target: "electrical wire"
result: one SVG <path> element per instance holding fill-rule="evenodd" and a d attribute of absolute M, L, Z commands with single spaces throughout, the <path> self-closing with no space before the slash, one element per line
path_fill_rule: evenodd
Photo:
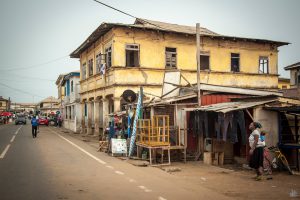
<path fill-rule="evenodd" d="M 43 98 L 47 98 L 42 96 L 41 96 L 30 93 L 26 91 L 21 90 L 16 88 L 14 88 L 10 86 L 0 82 L 0 86 L 1 85 L 8 88 L 19 92 L 25 94 L 35 97 Z"/>
<path fill-rule="evenodd" d="M 5 78 L 11 78 L 9 79 L 8 79 L 0 78 L 0 80 L 12 81 L 10 79 L 13 79 L 19 77 L 18 80 L 19 78 L 28 80 L 32 79 L 36 80 L 45 81 L 55 82 L 57 80 L 46 79 L 38 77 L 32 77 L 22 76 L 15 74 L 14 74 L 7 76 L 6 74 Z"/>
<path fill-rule="evenodd" d="M 10 71 L 21 70 L 25 70 L 38 67 L 48 64 L 52 63 L 65 58 L 69 56 L 68 55 L 66 56 L 60 57 L 46 62 L 34 65 L 32 65 L 24 67 L 5 67 L 6 69 L 1 69 L 0 70 L 1 71 Z M 6 68 L 10 68 L 11 69 L 8 69 Z"/>
<path fill-rule="evenodd" d="M 105 6 L 121 13 L 131 17 L 147 23 L 157 27 L 164 30 L 169 30 L 167 29 L 162 27 L 156 24 L 154 24 L 150 22 L 134 16 L 121 10 L 120 10 L 109 5 L 104 3 L 97 0 L 92 0 L 94 1 Z"/>

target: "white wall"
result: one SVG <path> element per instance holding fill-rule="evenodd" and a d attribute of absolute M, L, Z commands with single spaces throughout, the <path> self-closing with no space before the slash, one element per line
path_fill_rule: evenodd
<path fill-rule="evenodd" d="M 254 111 L 254 115 L 253 113 L 254 120 L 261 123 L 263 127 L 261 129 L 267 132 L 266 139 L 266 144 L 268 147 L 271 146 L 276 146 L 278 142 L 279 138 L 278 137 L 279 132 L 278 127 L 278 113 L 274 111 L 270 111 L 266 110 L 261 107 L 257 107 L 253 109 Z"/>

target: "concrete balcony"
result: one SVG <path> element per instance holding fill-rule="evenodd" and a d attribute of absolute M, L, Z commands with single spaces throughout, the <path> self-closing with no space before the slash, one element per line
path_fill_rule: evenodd
<path fill-rule="evenodd" d="M 131 68 L 119 67 L 110 69 L 104 76 L 99 75 L 95 75 L 85 80 L 81 81 L 81 94 L 92 90 L 108 88 L 119 86 L 132 87 L 140 85 L 147 87 L 147 86 L 162 87 L 164 77 L 165 69 L 135 68 Z M 226 86 L 242 88 L 263 89 L 278 89 L 278 74 L 265 74 L 237 72 L 230 72 L 208 71 L 201 71 L 200 76 L 200 82 L 203 83 L 213 85 Z M 197 84 L 197 72 L 194 70 L 181 70 L 181 74 L 192 84 Z M 187 82 L 181 78 L 181 85 L 187 85 Z"/>

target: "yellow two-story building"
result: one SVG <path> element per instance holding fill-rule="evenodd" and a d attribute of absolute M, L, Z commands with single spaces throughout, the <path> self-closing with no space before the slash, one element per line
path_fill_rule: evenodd
<path fill-rule="evenodd" d="M 82 125 L 83 132 L 91 133 L 94 128 L 96 134 L 106 125 L 108 113 L 119 111 L 124 103 L 121 96 L 124 90 L 129 89 L 137 92 L 141 85 L 145 93 L 161 96 L 165 71 L 178 70 L 192 84 L 197 83 L 196 38 L 196 28 L 192 27 L 147 20 L 143 19 L 137 19 L 134 24 L 103 23 L 69 56 L 80 59 L 81 73 L 81 79 Z M 220 35 L 205 28 L 201 28 L 200 54 L 201 70 L 200 82 L 206 84 L 244 88 L 250 88 L 276 90 L 278 86 L 278 47 L 289 44 L 284 42 Z"/>

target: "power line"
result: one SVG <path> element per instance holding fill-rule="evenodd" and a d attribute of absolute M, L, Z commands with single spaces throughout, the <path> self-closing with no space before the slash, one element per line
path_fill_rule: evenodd
<path fill-rule="evenodd" d="M 7 68 L 11 68 L 9 69 L 0 69 L 0 71 L 11 71 L 20 70 L 24 70 L 32 68 L 40 67 L 41 66 L 55 62 L 64 58 L 68 57 L 68 55 L 66 56 L 60 57 L 46 62 L 38 64 L 28 66 L 24 67 L 5 67 Z"/>
<path fill-rule="evenodd" d="M 134 16 L 128 13 L 113 7 L 109 5 L 104 3 L 97 0 L 92 0 L 94 1 L 105 6 L 121 13 L 131 17 L 147 23 L 157 27 L 164 30 L 169 30 L 167 29 L 166 29 L 156 24 L 154 24 L 148 21 L 146 21 L 140 18 Z"/>
<path fill-rule="evenodd" d="M 41 96 L 30 93 L 26 91 L 21 90 L 16 88 L 14 88 L 10 86 L 0 82 L 0 86 L 1 85 L 8 88 L 19 92 L 25 94 L 36 97 L 43 98 L 47 98 L 42 96 Z"/>
<path fill-rule="evenodd" d="M 20 77 L 18 78 L 24 79 L 28 79 L 26 80 L 30 79 L 34 79 L 36 80 L 47 81 L 54 82 L 57 80 L 46 79 L 38 77 L 34 77 L 22 76 L 15 74 L 14 74 L 7 76 L 8 75 L 4 76 L 7 78 L 8 77 L 12 79 L 15 78 Z M 0 80 L 5 80 L 9 81 L 9 79 L 6 79 L 0 78 Z M 17 77 L 14 77 L 15 76 Z"/>

